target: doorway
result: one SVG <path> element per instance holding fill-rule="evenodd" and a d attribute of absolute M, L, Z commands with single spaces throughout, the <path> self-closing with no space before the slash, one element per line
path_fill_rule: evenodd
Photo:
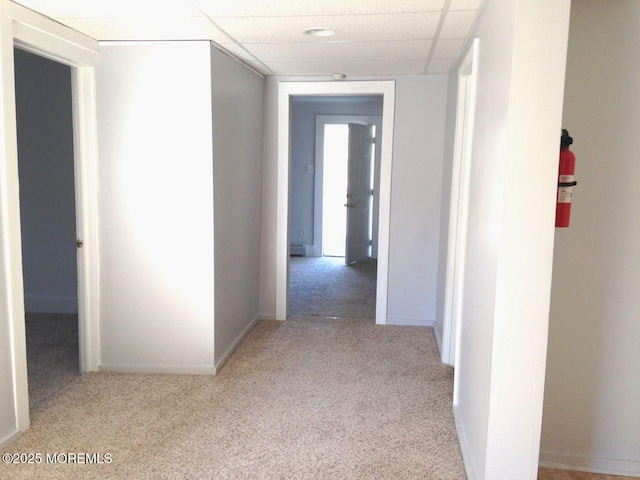
<path fill-rule="evenodd" d="M 36 407 L 79 376 L 78 318 L 76 228 L 71 71 L 70 67 L 19 49 L 14 49 L 16 114 L 20 200 L 20 212 L 28 380 L 30 409 Z"/>
<path fill-rule="evenodd" d="M 323 152 L 322 185 L 322 227 L 321 250 L 322 256 L 337 257 L 345 258 L 346 249 L 347 225 L 347 212 L 345 203 L 348 189 L 348 161 L 349 133 L 348 124 L 324 124 L 324 136 L 321 147 Z"/>
<path fill-rule="evenodd" d="M 469 185 L 469 178 L 471 167 L 471 153 L 473 134 L 477 73 L 476 63 L 478 54 L 479 43 L 476 38 L 459 67 L 458 80 L 456 123 L 450 204 L 449 229 L 447 252 L 447 265 L 445 285 L 445 298 L 442 330 L 435 328 L 435 337 L 440 350 L 442 363 L 456 366 L 456 356 L 458 352 L 459 332 L 463 317 L 462 309 L 464 292 L 464 277 L 465 267 Z"/>
<path fill-rule="evenodd" d="M 289 265 L 289 314 L 294 315 L 374 319 L 376 310 L 377 255 L 372 238 L 377 243 L 377 200 L 376 180 L 379 176 L 381 142 L 374 142 L 374 138 L 379 136 L 382 122 L 382 98 L 378 96 L 354 97 L 309 97 L 293 99 L 292 124 L 292 172 L 291 199 L 292 205 L 291 236 L 294 240 L 299 229 L 308 229 L 305 248 L 296 257 L 293 243 Z M 348 213 L 355 211 L 348 205 L 360 202 L 365 204 L 365 219 L 355 227 L 347 228 Z M 310 168 L 299 163 L 310 160 L 303 150 L 313 146 L 315 151 Z M 347 238 L 362 238 L 362 248 L 356 243 L 347 251 Z M 295 169 L 314 171 L 307 178 L 294 174 Z M 356 150 L 348 150 L 363 139 L 364 155 Z M 319 114 L 315 112 L 350 112 L 354 114 Z M 363 189 L 362 195 L 356 196 L 359 186 Z M 315 138 L 312 128 L 315 120 Z M 308 203 L 308 209 L 299 208 Z M 348 179 L 350 169 L 352 178 Z"/>
<path fill-rule="evenodd" d="M 84 240 L 84 247 L 77 252 L 78 292 L 78 308 L 80 320 L 78 324 L 79 362 L 81 372 L 97 370 L 99 360 L 98 301 L 97 154 L 95 88 L 95 68 L 98 45 L 96 41 L 18 5 L 13 3 L 11 8 L 0 11 L 4 32 L 0 39 L 0 72 L 2 92 L 0 106 L 3 122 L 0 156 L 0 190 L 2 197 L 0 212 L 3 227 L 0 231 L 0 263 L 3 273 L 0 277 L 0 309 L 5 322 L 0 322 L 0 336 L 3 347 L 0 351 L 0 376 L 2 383 L 0 402 L 3 407 L 0 436 L 0 446 L 8 445 L 30 426 L 25 331 L 22 250 L 18 166 L 18 153 L 15 102 L 14 47 L 33 53 L 71 67 L 72 96 L 77 240 Z"/>
<path fill-rule="evenodd" d="M 382 99 L 377 100 L 370 98 L 365 101 L 373 102 L 380 115 L 316 115 L 315 148 L 315 161 L 317 168 L 314 188 L 316 193 L 314 198 L 315 204 L 318 208 L 314 208 L 314 254 L 346 257 L 347 217 L 348 205 L 354 202 L 353 197 L 347 199 L 348 171 L 349 124 L 372 125 L 373 131 L 371 135 L 374 143 L 370 145 L 373 162 L 370 166 L 368 178 L 364 181 L 368 194 L 365 200 L 370 203 L 366 234 L 367 241 L 371 243 L 365 256 L 378 259 L 380 169 L 381 165 L 381 141 L 375 140 L 382 138 Z M 334 142 L 328 142 L 327 132 L 334 128 L 337 136 Z M 338 150 L 331 152 L 332 158 L 327 158 L 326 148 L 332 148 L 335 142 Z M 333 205 L 328 207 L 331 211 L 327 211 L 326 193 L 332 197 L 331 201 Z M 334 224 L 329 226 L 332 230 L 327 237 L 325 225 L 329 223 Z M 327 250 L 325 243 L 326 236 L 333 245 Z M 328 167 L 333 171 L 327 171 Z"/>
<path fill-rule="evenodd" d="M 375 311 L 376 323 L 381 324 L 386 323 L 388 270 L 389 213 L 390 205 L 390 186 L 393 140 L 393 121 L 395 86 L 393 81 L 375 82 L 284 82 L 279 84 L 278 101 L 278 163 L 277 186 L 276 253 L 276 318 L 282 320 L 287 318 L 289 311 L 289 258 L 290 246 L 296 234 L 288 220 L 300 205 L 290 200 L 294 193 L 289 190 L 290 181 L 293 189 L 295 175 L 301 172 L 293 168 L 294 137 L 290 129 L 296 126 L 299 122 L 291 122 L 291 108 L 296 97 L 312 96 L 319 97 L 341 96 L 348 97 L 373 95 L 382 97 L 383 113 L 381 141 L 381 155 L 379 200 L 379 229 Z M 303 172 L 314 172 L 315 165 L 303 169 Z M 306 229 L 300 228 L 298 234 L 307 233 Z"/>

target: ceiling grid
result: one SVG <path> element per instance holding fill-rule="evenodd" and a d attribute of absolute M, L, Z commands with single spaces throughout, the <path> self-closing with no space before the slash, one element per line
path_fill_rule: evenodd
<path fill-rule="evenodd" d="M 343 73 L 348 77 L 404 75 L 447 74 L 458 59 L 485 0 L 374 0 L 367 2 L 348 0 L 238 0 L 231 1 L 214 0 L 15 0 L 23 5 L 98 40 L 197 40 L 208 39 L 264 75 L 329 77 L 334 73 Z M 313 28 L 325 28 L 335 31 L 335 35 L 320 37 L 305 35 L 302 31 Z"/>

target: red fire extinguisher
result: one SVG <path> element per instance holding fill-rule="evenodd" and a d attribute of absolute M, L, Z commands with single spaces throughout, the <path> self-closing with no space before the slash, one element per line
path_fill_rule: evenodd
<path fill-rule="evenodd" d="M 573 188 L 578 183 L 574 180 L 575 166 L 575 155 L 569 150 L 569 146 L 574 142 L 566 129 L 563 129 L 561 137 L 558 184 L 555 227 L 568 227 L 570 222 L 570 217 Z"/>

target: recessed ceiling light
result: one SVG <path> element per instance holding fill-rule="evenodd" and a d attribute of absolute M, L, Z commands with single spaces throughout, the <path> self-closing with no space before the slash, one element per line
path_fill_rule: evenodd
<path fill-rule="evenodd" d="M 346 75 L 343 73 L 336 73 L 332 74 L 332 79 L 335 80 L 344 80 L 346 79 Z"/>
<path fill-rule="evenodd" d="M 303 33 L 310 36 L 323 37 L 335 35 L 336 33 L 335 31 L 330 29 L 324 28 L 311 28 L 304 30 Z"/>

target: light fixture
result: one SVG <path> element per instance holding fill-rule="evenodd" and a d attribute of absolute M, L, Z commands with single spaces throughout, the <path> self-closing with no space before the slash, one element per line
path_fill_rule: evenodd
<path fill-rule="evenodd" d="M 336 33 L 335 31 L 330 29 L 324 28 L 310 28 L 305 30 L 304 29 L 303 33 L 310 36 L 321 37 L 325 37 L 335 35 Z"/>
<path fill-rule="evenodd" d="M 332 79 L 335 80 L 344 80 L 346 79 L 346 75 L 343 73 L 336 73 L 332 74 Z"/>

